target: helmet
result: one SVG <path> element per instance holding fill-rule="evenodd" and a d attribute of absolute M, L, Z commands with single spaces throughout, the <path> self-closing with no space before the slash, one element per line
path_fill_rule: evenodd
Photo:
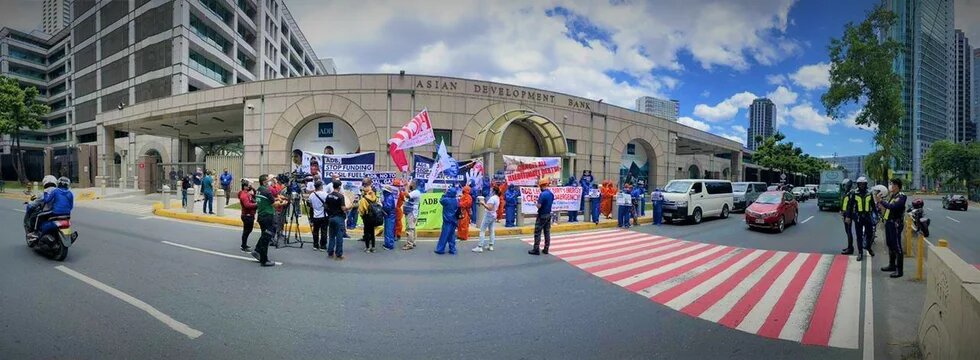
<path fill-rule="evenodd" d="M 47 187 L 52 186 L 56 186 L 58 180 L 52 175 L 46 175 L 42 180 L 42 187 L 46 188 Z"/>
<path fill-rule="evenodd" d="M 867 184 L 868 182 L 866 178 L 862 176 L 856 180 L 856 183 L 860 184 L 862 183 Z"/>
<path fill-rule="evenodd" d="M 67 189 L 70 185 L 70 179 L 66 177 L 62 176 L 63 177 L 58 178 L 58 187 L 61 188 Z"/>
<path fill-rule="evenodd" d="M 550 184 L 550 180 L 547 178 L 542 178 L 538 180 L 538 185 L 541 186 L 549 185 Z"/>
<path fill-rule="evenodd" d="M 912 201 L 912 207 L 916 209 L 920 209 L 924 206 L 924 202 L 921 198 L 917 198 Z"/>

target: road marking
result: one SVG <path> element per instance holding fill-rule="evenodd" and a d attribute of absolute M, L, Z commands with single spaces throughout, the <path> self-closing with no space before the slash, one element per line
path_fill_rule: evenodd
<path fill-rule="evenodd" d="M 800 222 L 802 224 L 807 222 L 813 218 L 814 218 L 814 216 L 810 216 L 804 220 Z"/>
<path fill-rule="evenodd" d="M 23 213 L 26 213 L 26 210 L 22 209 L 11 209 L 11 210 Z"/>
<path fill-rule="evenodd" d="M 155 218 L 156 218 L 156 216 L 152 215 L 148 216 L 144 216 L 137 219 L 144 220 Z"/>
<path fill-rule="evenodd" d="M 834 321 L 831 330 L 831 335 L 828 341 L 829 346 L 856 349 L 859 349 L 860 323 L 856 320 L 860 318 L 861 282 L 862 266 L 863 262 L 852 261 L 848 261 L 847 269 L 844 277 Z M 865 262 L 871 264 L 870 259 L 872 258 L 867 258 Z"/>
<path fill-rule="evenodd" d="M 228 254 L 205 249 L 190 246 L 181 244 L 174 243 L 167 241 L 160 241 L 163 243 L 169 245 L 187 249 L 201 252 L 224 257 L 242 260 L 253 262 L 259 262 L 255 258 Z M 276 265 L 283 265 L 283 263 L 279 262 L 275 262 Z"/>
<path fill-rule="evenodd" d="M 927 210 L 932 211 L 934 210 L 931 208 L 927 208 Z"/>
<path fill-rule="evenodd" d="M 187 325 L 180 322 L 161 312 L 150 305 L 123 292 L 103 283 L 63 266 L 55 266 L 56 269 L 64 273 L 90 285 L 111 295 L 147 313 L 171 328 L 185 335 L 191 339 L 195 339 L 201 336 L 203 332 L 192 328 Z"/>
<path fill-rule="evenodd" d="M 948 216 L 945 217 L 957 223 L 960 223 L 960 221 Z"/>
<path fill-rule="evenodd" d="M 865 274 L 865 297 L 864 302 L 865 306 L 864 313 L 864 322 L 863 326 L 864 330 L 863 355 L 863 359 L 868 360 L 874 360 L 874 326 L 872 288 L 872 277 L 871 262 L 866 262 L 868 265 Z"/>

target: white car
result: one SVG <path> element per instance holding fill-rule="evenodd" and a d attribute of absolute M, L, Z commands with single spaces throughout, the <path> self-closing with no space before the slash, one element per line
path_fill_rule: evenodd
<path fill-rule="evenodd" d="M 690 220 L 696 224 L 701 222 L 704 216 L 719 216 L 723 218 L 727 218 L 733 206 L 734 199 L 732 183 L 726 180 L 685 179 L 687 180 L 673 180 L 668 183 L 663 192 L 665 200 L 663 211 L 664 218 L 669 221 L 678 220 Z"/>

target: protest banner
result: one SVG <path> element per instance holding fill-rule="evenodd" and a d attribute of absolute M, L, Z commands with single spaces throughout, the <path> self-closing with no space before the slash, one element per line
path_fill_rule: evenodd
<path fill-rule="evenodd" d="M 539 178 L 546 178 L 560 182 L 561 172 L 561 158 L 557 157 L 530 157 L 503 155 L 505 167 L 504 173 L 507 183 L 519 186 L 536 186 Z"/>
<path fill-rule="evenodd" d="M 552 212 L 567 211 L 579 211 L 582 194 L 582 188 L 575 186 L 570 186 L 566 187 L 551 187 L 547 188 L 554 194 L 554 201 L 552 204 Z M 521 210 L 522 214 L 537 214 L 537 209 L 536 204 L 541 191 L 536 187 L 520 187 L 521 197 Z"/>
<path fill-rule="evenodd" d="M 446 189 L 451 184 L 457 184 L 463 182 L 468 182 L 471 177 L 482 178 L 484 172 L 482 159 L 471 159 L 458 162 L 458 172 L 457 176 L 453 177 L 446 176 L 445 173 L 438 174 L 432 184 L 424 184 L 426 189 Z M 416 154 L 413 156 L 414 168 L 413 176 L 419 184 L 427 181 L 432 167 L 435 161 L 431 158 L 426 156 Z"/>
<path fill-rule="evenodd" d="M 423 229 L 427 230 L 440 229 L 442 225 L 442 207 L 439 201 L 443 194 L 438 192 L 436 193 L 422 193 L 419 209 L 419 215 L 416 224 L 416 229 Z"/>

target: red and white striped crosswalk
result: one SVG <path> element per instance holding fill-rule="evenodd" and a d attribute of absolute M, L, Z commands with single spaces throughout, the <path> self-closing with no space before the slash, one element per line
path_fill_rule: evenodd
<path fill-rule="evenodd" d="M 752 249 L 700 243 L 622 230 L 609 230 L 552 237 L 551 254 L 585 271 L 680 312 L 745 332 L 812 345 L 858 349 L 861 302 L 861 264 L 841 255 L 814 254 Z M 533 239 L 522 239 L 530 244 Z"/>

